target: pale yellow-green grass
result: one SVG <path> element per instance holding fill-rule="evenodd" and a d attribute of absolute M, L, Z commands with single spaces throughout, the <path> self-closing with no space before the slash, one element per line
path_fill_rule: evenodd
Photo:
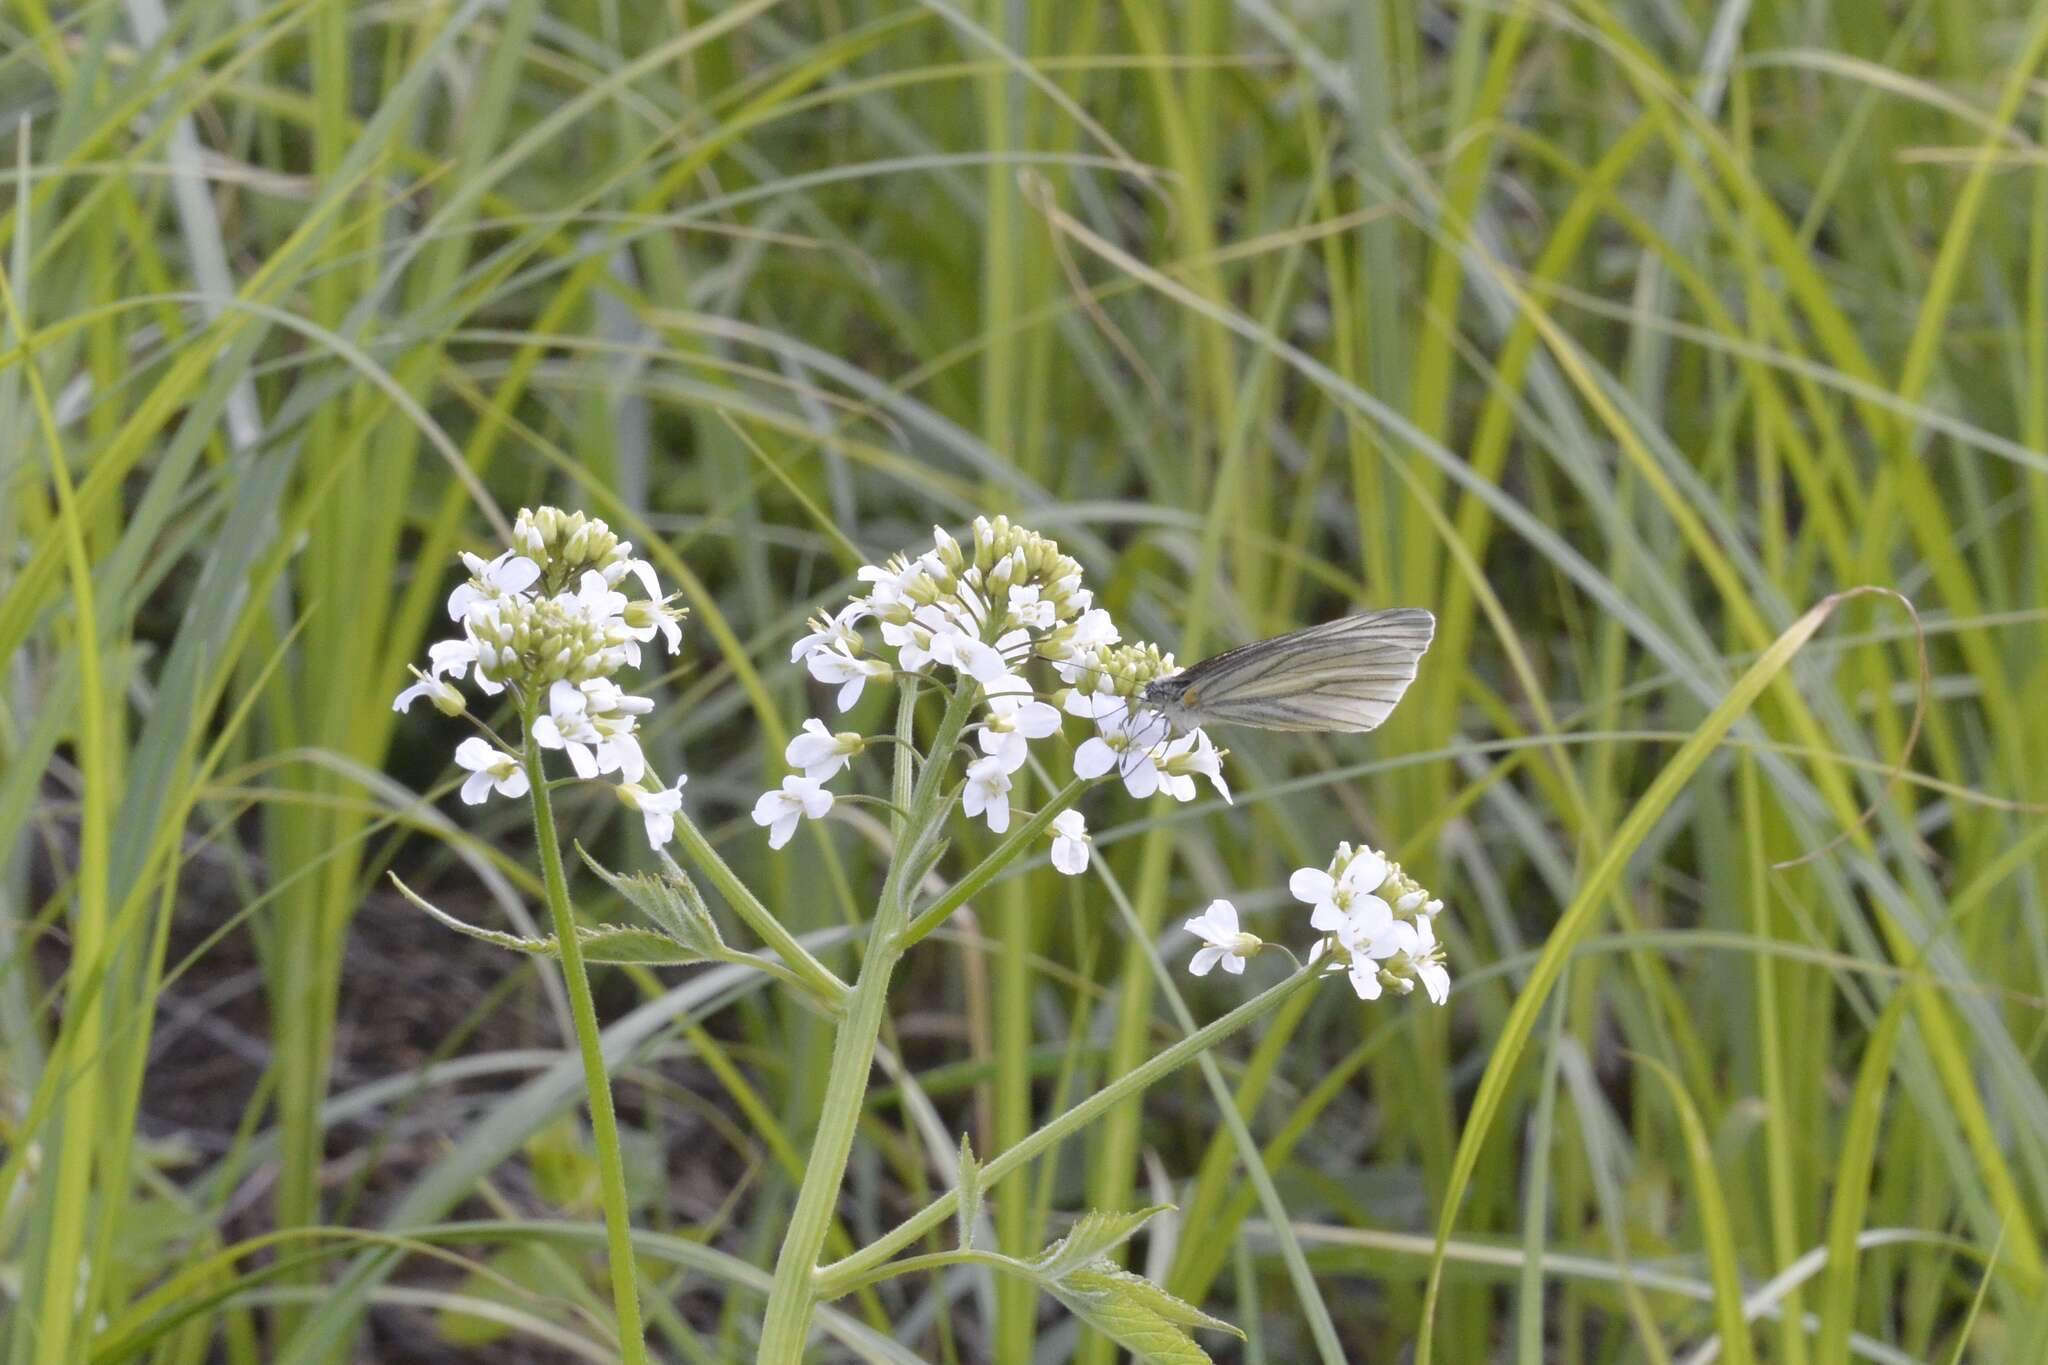
<path fill-rule="evenodd" d="M 385 871 L 521 934 L 547 903 L 521 812 L 451 803 L 446 721 L 389 707 L 440 618 L 456 549 L 489 550 L 522 503 L 579 505 L 629 534 L 693 613 L 649 740 L 718 857 L 836 971 L 886 858 L 887 822 L 827 822 L 775 857 L 744 813 L 818 695 L 786 660 L 806 614 L 843 596 L 855 566 L 986 510 L 1057 536 L 1120 619 L 1186 658 L 1361 607 L 1427 605 L 1441 624 L 1412 695 L 1371 738 L 1232 736 L 1236 805 L 1094 807 L 1099 881 L 1009 872 L 903 959 L 879 1072 L 828 1233 L 820 1358 L 1107 1362 L 1113 1352 L 1025 1283 L 968 1265 L 879 1279 L 859 1250 L 948 1189 L 962 1131 L 988 1168 L 993 1250 L 1029 1254 L 1084 1210 L 1175 1204 L 1125 1254 L 1248 1339 L 1200 1334 L 1219 1359 L 1778 1362 L 2048 1360 L 2048 154 L 2042 150 L 2048 12 L 2021 0 L 1426 0 L 834 4 L 29 0 L 0 10 L 0 270 L 0 1357 L 23 1361 L 607 1360 L 616 1350 L 581 1072 L 560 986 L 522 967 L 424 1010 L 437 1033 L 400 1055 L 344 1058 L 346 1040 L 481 960 L 386 889 Z M 651 1351 L 663 1360 L 749 1359 L 818 1111 L 832 1027 L 781 982 L 736 968 L 597 967 Z M 1285 877 L 1347 837 L 1385 846 L 1449 903 L 1450 1008 L 1292 991 L 1195 1066 L 1158 1057 L 1275 981 L 1189 980 L 1173 925 L 1218 894 L 1282 938 Z M 639 836 L 608 796 L 560 792 L 562 830 L 620 865 Z M 1134 1072 L 1093 1126 L 1001 1159 L 1054 1115 Z M 204 1103 L 162 1108 L 192 1083 L 194 1022 L 220 1048 Z M 942 1214 L 893 1252 L 951 1247 Z M 584 914 L 616 917 L 575 867 Z M 401 944 L 394 983 L 361 967 Z"/>

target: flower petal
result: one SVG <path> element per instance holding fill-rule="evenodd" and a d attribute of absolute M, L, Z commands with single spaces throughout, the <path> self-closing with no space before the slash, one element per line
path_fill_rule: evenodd
<path fill-rule="evenodd" d="M 1388 870 L 1387 859 L 1377 851 L 1368 847 L 1360 847 L 1344 871 L 1343 882 L 1357 892 L 1374 892 L 1385 881 Z"/>
<path fill-rule="evenodd" d="M 1117 765 L 1117 752 L 1101 737 L 1092 737 L 1084 742 L 1075 752 L 1074 771 L 1076 778 L 1091 779 L 1101 777 Z"/>
<path fill-rule="evenodd" d="M 495 766 L 498 761 L 499 752 L 494 745 L 480 736 L 470 736 L 459 743 L 454 752 L 454 760 L 459 766 L 472 771 L 481 771 Z"/>
<path fill-rule="evenodd" d="M 1321 903 L 1329 902 L 1336 884 L 1326 870 L 1312 868 L 1301 868 L 1291 875 L 1288 883 L 1290 894 L 1299 901 L 1320 907 Z"/>

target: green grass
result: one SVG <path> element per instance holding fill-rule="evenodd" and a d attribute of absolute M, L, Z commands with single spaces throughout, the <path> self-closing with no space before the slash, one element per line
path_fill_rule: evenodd
<path fill-rule="evenodd" d="M 963 1130 L 984 1162 L 1253 993 L 1181 976 L 1180 918 L 1225 893 L 1277 939 L 1285 875 L 1347 837 L 1384 845 L 1448 901 L 1454 999 L 1441 1013 L 1308 991 L 988 1187 L 983 1248 L 1028 1255 L 1085 1209 L 1176 1204 L 1127 1254 L 1251 1339 L 1202 1336 L 1218 1357 L 1569 1361 L 2032 1361 L 2048 1356 L 2048 858 L 2048 166 L 2039 98 L 2048 16 L 2019 0 L 1828 6 L 1789 0 L 833 5 L 21 3 L 0 12 L 0 102 L 11 114 L 0 235 L 0 1354 L 17 1361 L 407 1359 L 446 1338 L 477 1358 L 607 1358 L 612 1320 L 574 1043 L 556 988 L 524 973 L 429 1012 L 439 1035 L 367 1065 L 345 1047 L 386 1005 L 361 954 L 439 944 L 453 981 L 476 952 L 419 930 L 384 871 L 519 934 L 545 918 L 528 829 L 448 801 L 446 722 L 388 706 L 439 620 L 454 550 L 486 548 L 521 503 L 580 505 L 633 537 L 694 612 L 650 745 L 717 853 L 836 972 L 886 859 L 886 831 L 834 822 L 774 859 L 744 814 L 813 696 L 786 646 L 860 563 L 988 510 L 1056 535 L 1122 621 L 1189 657 L 1359 606 L 1428 605 L 1441 629 L 1410 699 L 1367 741 L 1232 735 L 1235 807 L 1092 806 L 1107 883 L 1007 874 L 899 964 L 885 1059 L 824 1248 L 840 1260 L 951 1187 Z M 652 1350 L 666 1360 L 747 1357 L 831 1058 L 831 1027 L 781 984 L 726 968 L 598 968 Z M 880 1280 L 833 1303 L 828 1349 L 879 1359 L 1111 1359 L 1026 1283 L 964 1266 Z M 224 1046 L 205 1126 L 174 1121 L 196 1008 Z M 639 836 L 610 802 L 563 792 L 560 824 L 618 866 Z M 1919 683 L 1913 622 L 1887 597 L 1815 605 L 1861 584 L 1905 593 L 1925 626 L 1931 705 L 1899 781 Z"/>

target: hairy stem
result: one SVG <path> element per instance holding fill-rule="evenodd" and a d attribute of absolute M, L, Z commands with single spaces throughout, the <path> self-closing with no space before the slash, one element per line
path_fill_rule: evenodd
<path fill-rule="evenodd" d="M 629 1217 L 618 1132 L 596 1013 L 571 907 L 540 748 L 531 739 L 537 705 L 529 699 L 524 709 L 526 739 L 523 760 L 528 779 L 547 902 L 556 936 L 584 1073 L 600 1176 L 601 1196 L 607 1240 L 607 1269 L 612 1288 L 622 1360 L 629 1365 L 645 1365 L 648 1360 L 639 1305 Z"/>

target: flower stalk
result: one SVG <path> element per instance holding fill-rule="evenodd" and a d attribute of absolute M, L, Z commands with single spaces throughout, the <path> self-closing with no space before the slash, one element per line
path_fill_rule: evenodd
<path fill-rule="evenodd" d="M 869 932 L 867 950 L 835 1042 L 820 1119 L 799 1193 L 778 1255 L 757 1358 L 768 1363 L 800 1361 L 817 1300 L 817 1264 L 836 1205 L 868 1085 L 878 1037 L 885 1018 L 889 981 L 904 949 L 897 941 L 907 910 L 907 882 L 925 844 L 943 819 L 946 764 L 935 756 L 919 773 Z M 949 754 L 966 723 L 978 688 L 964 677 L 956 686 L 929 751 L 934 756 Z M 908 729 L 910 707 L 899 710 L 899 730 Z"/>
<path fill-rule="evenodd" d="M 541 748 L 531 738 L 539 710 L 537 700 L 528 696 L 522 706 L 526 740 L 522 747 L 546 897 L 557 942 L 584 1074 L 600 1179 L 601 1201 L 607 1241 L 607 1267 L 614 1302 L 621 1357 L 628 1365 L 645 1365 L 648 1359 L 639 1305 L 628 1208 L 619 1138 L 597 1017 L 571 905 L 549 795 Z"/>

